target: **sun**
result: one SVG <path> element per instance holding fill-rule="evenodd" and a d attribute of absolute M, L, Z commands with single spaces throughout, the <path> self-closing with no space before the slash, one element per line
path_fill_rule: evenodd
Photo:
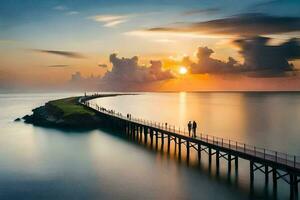
<path fill-rule="evenodd" d="M 180 66 L 179 69 L 179 74 L 184 75 L 187 73 L 187 68 L 184 66 Z"/>

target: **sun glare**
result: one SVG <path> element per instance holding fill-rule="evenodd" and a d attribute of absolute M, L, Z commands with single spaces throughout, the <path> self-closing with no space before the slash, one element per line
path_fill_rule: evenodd
<path fill-rule="evenodd" d="M 182 65 L 179 69 L 179 74 L 183 75 L 187 73 L 187 68 L 183 66 Z"/>

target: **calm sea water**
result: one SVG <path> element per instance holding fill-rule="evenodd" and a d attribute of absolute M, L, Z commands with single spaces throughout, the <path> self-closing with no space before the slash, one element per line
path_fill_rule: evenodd
<path fill-rule="evenodd" d="M 274 199 L 271 186 L 265 187 L 262 174 L 256 172 L 254 194 L 249 195 L 249 162 L 240 160 L 238 173 L 232 172 L 228 175 L 226 161 L 221 160 L 221 171 L 218 177 L 214 170 L 214 165 L 210 171 L 207 164 L 207 159 L 204 155 L 200 166 L 193 164 L 194 154 L 190 165 L 178 161 L 174 155 L 169 155 L 164 152 L 131 142 L 115 133 L 99 130 L 80 132 L 67 132 L 60 130 L 37 127 L 19 122 L 13 122 L 14 119 L 29 113 L 35 107 L 43 104 L 49 100 L 75 95 L 77 94 L 0 94 L 0 199 L 252 199 Z M 196 120 L 199 125 L 199 131 L 221 137 L 228 138 L 255 145 L 293 154 L 300 155 L 300 127 L 299 123 L 300 115 L 300 93 L 144 93 L 139 95 L 113 97 L 94 100 L 99 104 L 123 113 L 129 113 L 133 116 L 153 121 L 166 122 L 184 128 L 188 120 Z M 289 199 L 289 187 L 280 179 L 277 195 L 278 199 Z"/>

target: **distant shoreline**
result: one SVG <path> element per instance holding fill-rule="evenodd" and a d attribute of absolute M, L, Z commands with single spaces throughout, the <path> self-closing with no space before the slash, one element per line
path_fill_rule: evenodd
<path fill-rule="evenodd" d="M 123 94 L 130 95 L 134 95 L 138 93 L 178 93 L 182 92 L 191 93 L 300 93 L 300 90 L 277 91 L 273 90 L 268 90 L 264 91 L 260 90 L 254 91 L 236 90 L 238 91 L 231 90 L 225 91 L 219 90 L 215 90 L 217 91 L 126 91 L 104 91 L 104 93 L 115 94 L 116 96 L 121 95 L 125 95 Z M 74 91 L 63 91 L 55 92 L 51 91 L 47 92 L 41 91 L 43 92 L 35 91 L 29 92 L 19 91 L 21 92 L 15 91 L 10 92 L 4 91 L 0 91 L 0 95 L 3 94 L 55 94 L 82 93 L 82 91 L 78 92 Z M 93 92 L 89 92 L 87 93 L 91 93 Z M 102 94 L 105 95 L 107 94 Z"/>

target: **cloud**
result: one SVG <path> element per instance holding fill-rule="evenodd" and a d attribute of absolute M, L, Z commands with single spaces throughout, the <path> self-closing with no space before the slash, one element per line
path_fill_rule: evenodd
<path fill-rule="evenodd" d="M 205 9 L 196 9 L 183 12 L 182 15 L 187 16 L 200 14 L 204 14 L 206 15 L 210 14 L 214 14 L 220 11 L 222 9 L 216 8 L 207 8 Z"/>
<path fill-rule="evenodd" d="M 176 23 L 171 26 L 161 27 L 156 27 L 144 30 L 144 31 L 148 32 L 152 32 L 183 33 L 191 33 L 201 35 L 220 35 L 243 36 L 250 36 L 272 34 L 276 34 L 293 32 L 300 31 L 300 17 L 294 17 L 274 16 L 257 13 L 251 13 L 247 14 L 236 15 L 231 17 L 201 22 L 185 23 Z"/>
<path fill-rule="evenodd" d="M 214 52 L 213 50 L 207 47 L 199 47 L 197 51 L 197 61 L 196 63 L 190 62 L 190 69 L 191 73 L 196 74 L 210 73 L 214 74 L 218 74 L 233 73 L 242 72 L 243 70 L 242 66 L 233 58 L 229 57 L 227 62 L 212 58 L 211 56 Z M 188 62 L 187 58 L 185 58 L 186 62 Z"/>
<path fill-rule="evenodd" d="M 276 6 L 281 6 L 279 7 L 283 10 L 285 10 L 285 8 L 288 8 L 293 11 L 295 9 L 290 5 L 298 6 L 300 5 L 298 0 L 268 0 L 270 1 L 266 1 L 255 3 L 248 8 L 250 10 L 260 10 L 265 8 L 269 8 L 273 9 L 278 7 Z M 296 8 L 298 11 L 297 13 L 299 13 L 299 9 L 296 6 L 295 10 Z M 279 11 L 280 13 L 280 10 L 276 11 L 278 12 Z M 291 14 L 290 12 L 289 14 Z"/>
<path fill-rule="evenodd" d="M 136 56 L 129 58 L 118 58 L 116 54 L 110 54 L 110 62 L 112 63 L 112 67 L 111 71 L 107 71 L 102 77 L 97 76 L 83 77 L 80 72 L 73 73 L 69 82 L 70 86 L 74 86 L 74 85 L 78 88 L 82 88 L 89 89 L 93 88 L 105 90 L 116 90 L 121 91 L 138 90 L 149 86 L 153 84 L 159 84 L 164 80 L 175 78 L 175 75 L 169 70 L 163 70 L 162 63 L 161 61 L 150 61 L 150 66 L 142 66 L 138 64 L 138 57 Z"/>
<path fill-rule="evenodd" d="M 126 22 L 128 20 L 129 16 L 125 15 L 98 15 L 90 17 L 90 19 L 94 20 L 94 21 L 103 23 L 103 26 L 108 27 L 113 27 L 122 23 Z"/>
<path fill-rule="evenodd" d="M 251 8 L 257 8 L 255 9 L 262 7 L 268 6 L 276 4 L 283 2 L 285 1 L 279 0 L 268 0 L 270 1 L 259 2 L 251 6 Z"/>
<path fill-rule="evenodd" d="M 81 74 L 80 72 L 77 72 L 71 75 L 71 80 L 69 81 L 74 82 L 80 82 L 84 80 L 84 79 Z"/>
<path fill-rule="evenodd" d="M 63 5 L 59 5 L 54 7 L 53 8 L 53 9 L 59 11 L 63 12 L 67 15 L 75 15 L 79 14 L 79 12 L 75 10 L 71 10 L 71 9 Z"/>
<path fill-rule="evenodd" d="M 70 11 L 65 14 L 70 15 L 76 15 L 80 13 L 77 11 Z"/>
<path fill-rule="evenodd" d="M 288 62 L 290 61 L 300 59 L 300 46 L 299 39 L 292 38 L 287 41 L 282 43 L 278 45 L 268 45 L 268 42 L 272 39 L 268 37 L 257 36 L 250 38 L 243 38 L 235 40 L 232 42 L 240 48 L 240 53 L 244 59 L 244 67 L 248 70 L 254 72 L 253 76 L 283 76 L 293 74 L 296 70 L 293 65 Z"/>
<path fill-rule="evenodd" d="M 103 68 L 107 68 L 107 65 L 105 64 L 98 64 L 99 67 Z"/>
<path fill-rule="evenodd" d="M 268 43 L 272 38 L 257 36 L 255 37 L 235 39 L 233 43 L 240 48 L 239 54 L 240 53 L 244 60 L 243 64 L 238 63 L 234 58 L 230 57 L 229 56 L 228 61 L 223 61 L 210 57 L 214 52 L 213 50 L 207 47 L 199 47 L 197 51 L 197 62 L 192 62 L 189 58 L 185 57 L 185 63 L 190 63 L 185 66 L 190 66 L 190 72 L 194 74 L 203 74 L 207 73 L 212 74 L 240 74 L 255 77 L 274 77 L 296 75 L 297 70 L 292 63 L 289 62 L 300 58 L 300 47 L 299 40 L 294 38 L 291 39 L 278 45 L 269 45 Z"/>
<path fill-rule="evenodd" d="M 62 68 L 70 66 L 68 65 L 61 64 L 57 65 L 50 65 L 46 67 L 55 68 Z"/>
<path fill-rule="evenodd" d="M 149 67 L 141 66 L 138 64 L 138 58 L 139 57 L 135 56 L 131 58 L 119 58 L 118 59 L 117 54 L 111 54 L 110 57 L 110 61 L 112 64 L 112 70 L 106 73 L 103 78 L 103 81 L 114 83 L 117 82 L 121 83 L 121 84 L 125 82 L 142 83 L 148 82 L 159 81 L 174 78 L 174 77 L 173 73 L 169 70 L 163 70 L 161 61 L 150 61 L 150 65 Z"/>
<path fill-rule="evenodd" d="M 158 39 L 154 40 L 155 42 L 162 43 L 175 43 L 176 41 L 175 40 L 167 39 Z"/>
<path fill-rule="evenodd" d="M 64 51 L 50 50 L 37 49 L 33 49 L 33 51 L 43 53 L 49 54 L 58 55 L 71 58 L 86 58 L 83 54 L 75 52 L 68 51 Z"/>
<path fill-rule="evenodd" d="M 52 8 L 55 10 L 64 11 L 69 9 L 67 7 L 62 5 L 59 5 Z"/>

